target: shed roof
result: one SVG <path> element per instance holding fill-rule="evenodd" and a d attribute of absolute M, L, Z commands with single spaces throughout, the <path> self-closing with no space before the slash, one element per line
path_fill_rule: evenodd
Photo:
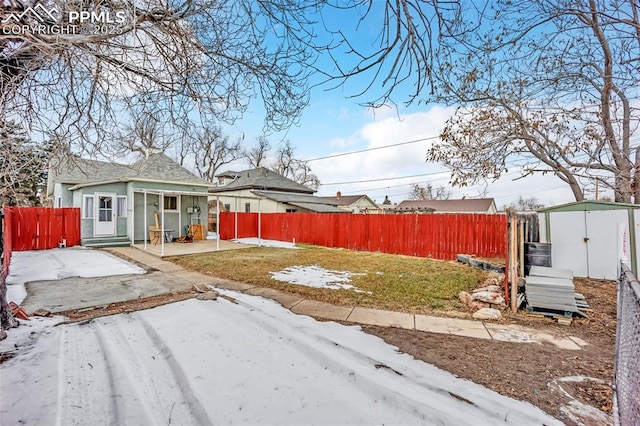
<path fill-rule="evenodd" d="M 599 201 L 589 200 L 585 200 L 583 201 L 567 203 L 559 205 L 542 208 L 537 210 L 539 212 L 557 212 L 580 211 L 614 210 L 629 209 L 636 209 L 640 208 L 640 205 L 627 203 L 619 203 Z"/>

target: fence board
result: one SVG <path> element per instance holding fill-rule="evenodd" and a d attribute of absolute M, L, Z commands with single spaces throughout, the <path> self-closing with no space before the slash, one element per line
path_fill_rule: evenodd
<path fill-rule="evenodd" d="M 386 215 L 332 214 L 300 213 L 271 213 L 260 215 L 261 238 L 283 241 L 305 243 L 329 247 L 366 251 L 391 253 L 448 260 L 452 260 L 460 253 L 484 257 L 505 257 L 507 249 L 506 239 L 507 219 L 505 214 L 408 214 Z M 237 213 L 237 238 L 258 237 L 258 213 Z M 236 213 L 220 213 L 220 238 L 226 240 L 235 238 Z"/>
<path fill-rule="evenodd" d="M 9 243 L 11 251 L 43 250 L 57 247 L 58 243 L 65 239 L 68 247 L 80 245 L 80 208 L 59 208 L 21 207 L 5 208 L 6 231 L 5 241 Z"/>

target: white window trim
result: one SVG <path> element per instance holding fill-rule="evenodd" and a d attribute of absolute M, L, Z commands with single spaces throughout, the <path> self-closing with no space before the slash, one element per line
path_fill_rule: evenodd
<path fill-rule="evenodd" d="M 165 214 L 166 213 L 170 213 L 179 212 L 181 207 L 180 204 L 180 198 L 182 198 L 178 195 L 165 194 L 163 197 L 163 203 L 165 199 L 166 200 L 167 197 L 171 197 L 176 198 L 176 209 L 164 209 Z"/>
<path fill-rule="evenodd" d="M 89 195 L 85 194 L 84 196 L 83 194 L 82 213 L 82 218 L 85 219 L 94 219 L 95 215 L 95 200 L 94 195 Z M 91 199 L 91 208 L 87 210 L 87 199 Z M 90 215 L 86 214 L 90 212 Z"/>
<path fill-rule="evenodd" d="M 116 217 L 119 218 L 126 218 L 127 216 L 127 196 L 117 196 L 116 209 Z M 120 209 L 120 201 L 123 200 L 123 204 L 124 204 L 122 209 Z"/>

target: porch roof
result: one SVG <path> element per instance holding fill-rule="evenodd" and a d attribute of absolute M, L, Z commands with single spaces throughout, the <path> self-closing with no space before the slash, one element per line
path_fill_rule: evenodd
<path fill-rule="evenodd" d="M 208 198 L 210 194 L 207 192 L 188 191 L 180 190 L 163 190 L 155 189 L 139 188 L 135 188 L 133 193 L 142 193 L 162 195 L 168 194 L 171 195 L 177 194 L 182 195 L 199 196 Z"/>

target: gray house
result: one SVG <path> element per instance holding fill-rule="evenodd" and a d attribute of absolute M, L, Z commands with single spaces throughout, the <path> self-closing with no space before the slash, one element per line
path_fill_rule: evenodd
<path fill-rule="evenodd" d="M 337 207 L 337 202 L 314 196 L 315 190 L 307 187 L 264 167 L 236 172 L 232 170 L 215 175 L 218 180 L 218 185 L 209 191 L 212 199 L 216 196 L 225 207 L 225 211 L 234 212 L 289 213 L 299 212 L 342 213 L 346 211 Z"/>
<path fill-rule="evenodd" d="M 84 246 L 100 246 L 128 245 L 149 239 L 149 229 L 157 227 L 164 231 L 166 239 L 178 237 L 185 234 L 185 227 L 194 224 L 207 224 L 207 192 L 213 185 L 202 180 L 162 153 L 153 153 L 131 165 L 77 158 L 70 158 L 55 168 L 50 169 L 47 184 L 47 195 L 53 199 L 53 207 L 81 207 L 81 239 Z"/>

